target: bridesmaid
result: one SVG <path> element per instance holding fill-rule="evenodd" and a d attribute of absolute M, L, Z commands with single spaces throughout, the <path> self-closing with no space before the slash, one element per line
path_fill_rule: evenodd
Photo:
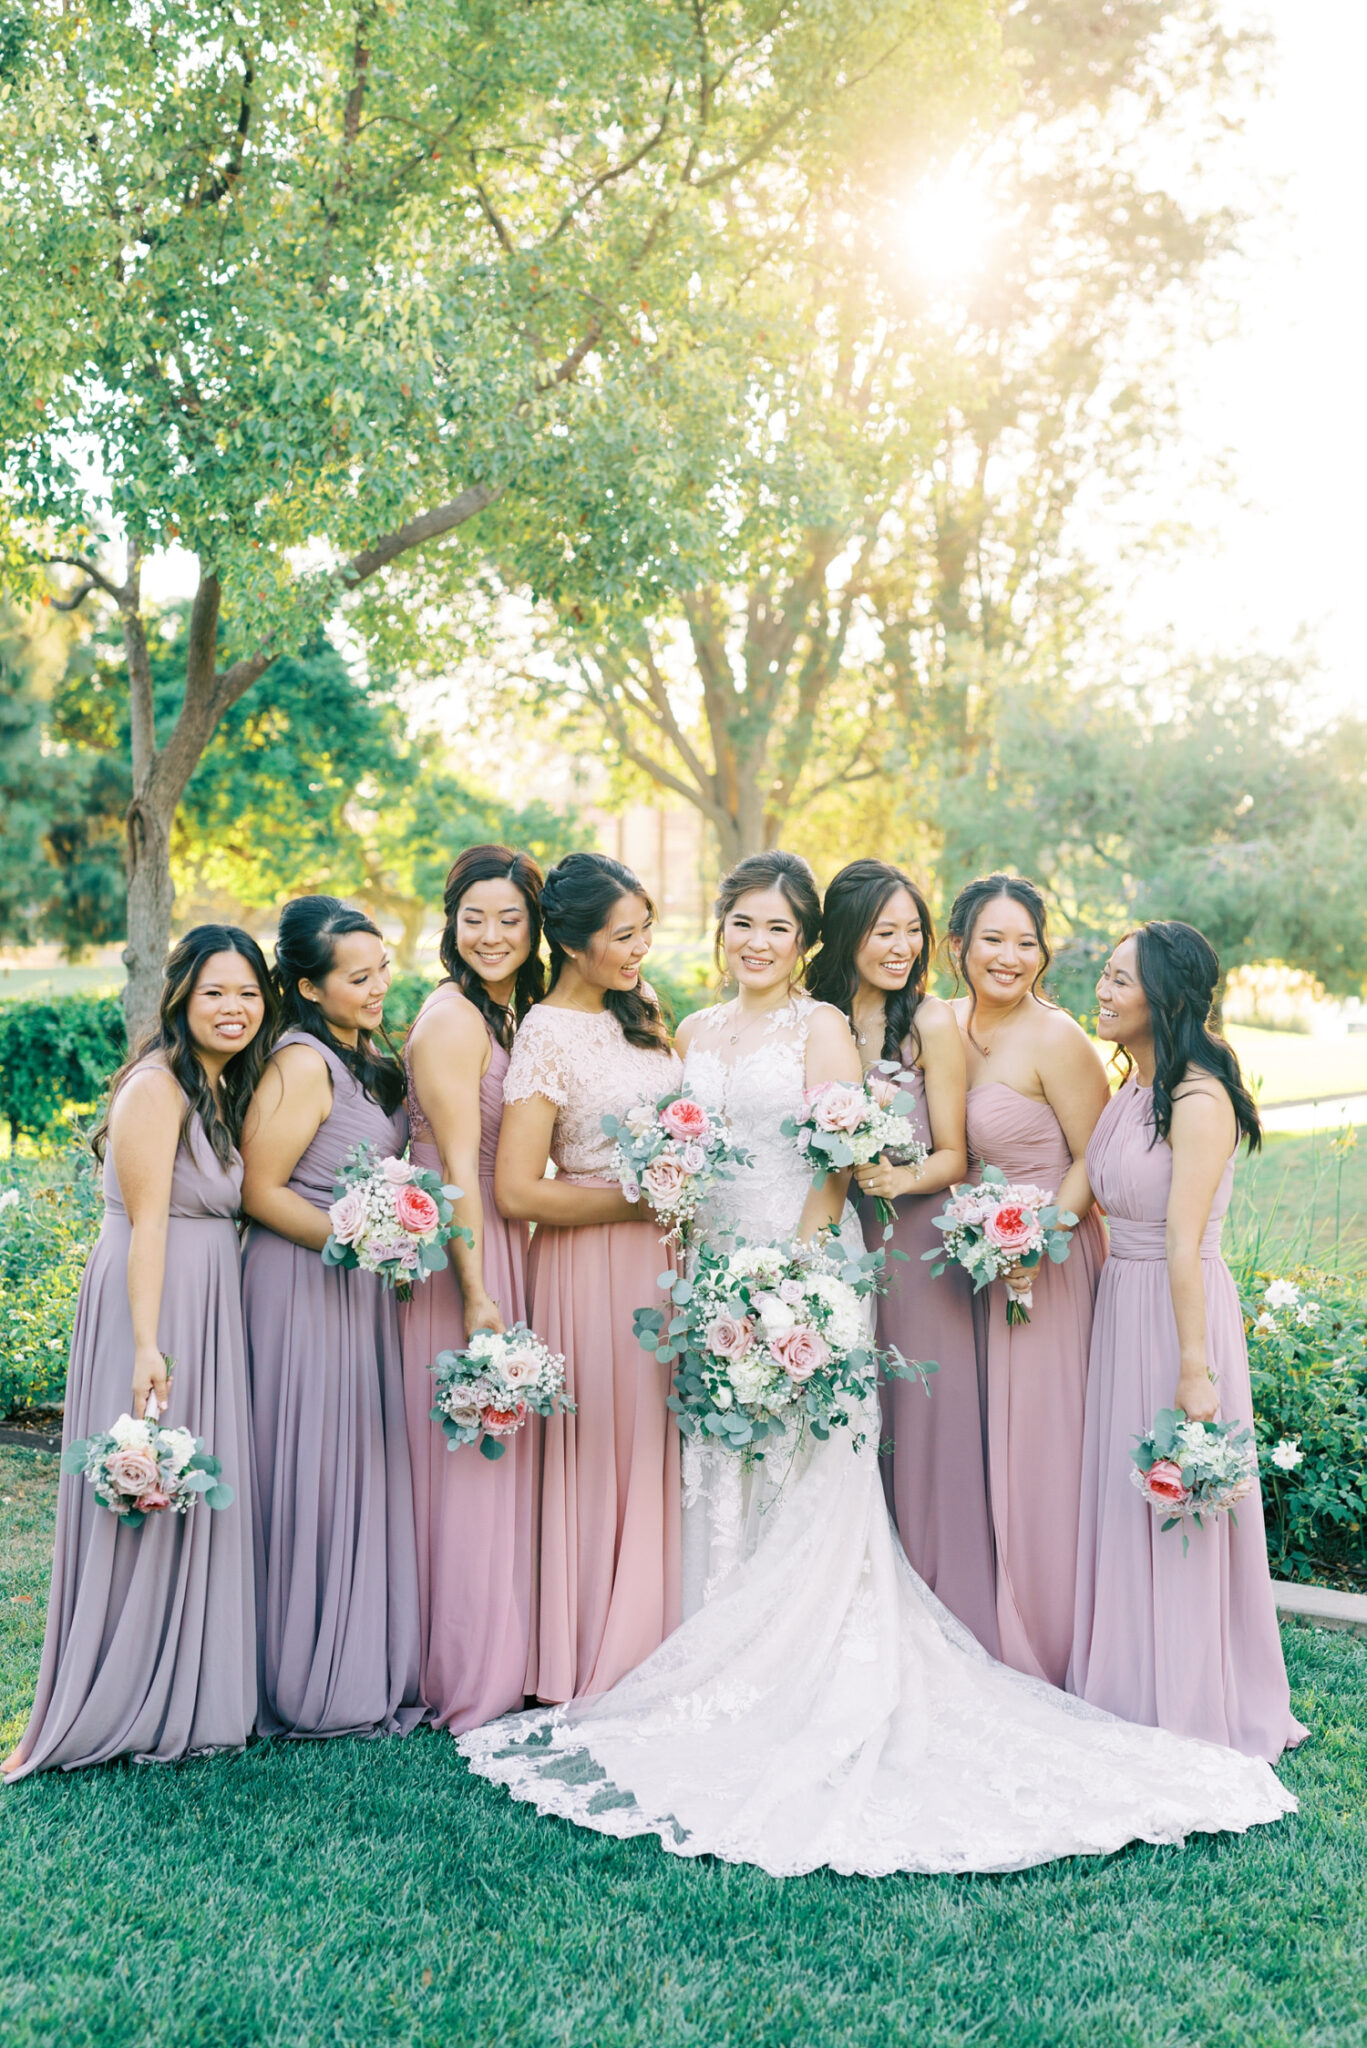
<path fill-rule="evenodd" d="M 81 1282 L 67 1385 L 64 1432 L 67 1442 L 108 1430 L 122 1411 L 141 1416 L 152 1393 L 172 1426 L 188 1427 L 218 1458 L 237 1497 L 227 1509 L 155 1514 L 134 1531 L 99 1504 L 83 1475 L 61 1476 L 48 1619 L 35 1701 L 26 1732 L 3 1769 L 10 1780 L 43 1768 L 72 1769 L 127 1754 L 153 1762 L 246 1743 L 256 1714 L 255 1617 L 251 1540 L 247 1382 L 236 1227 L 243 1168 L 236 1144 L 269 1039 L 275 1003 L 264 958 L 253 938 L 235 927 L 208 924 L 187 932 L 169 958 L 156 1027 L 114 1080 L 108 1114 L 94 1141 L 104 1172 L 105 1217 Z"/>
<path fill-rule="evenodd" d="M 887 862 L 862 858 L 839 871 L 826 891 L 821 946 L 807 971 L 806 986 L 817 999 L 838 1006 L 851 1021 L 865 1071 L 879 1061 L 896 1062 L 916 1103 L 910 1126 L 931 1152 L 918 1168 L 878 1162 L 854 1171 L 862 1192 L 895 1202 L 898 1216 L 887 1249 L 907 1255 L 887 1263 L 888 1290 L 879 1303 L 879 1343 L 938 1364 L 928 1387 L 894 1376 L 883 1389 L 884 1418 L 893 1446 L 885 1471 L 890 1506 L 907 1556 L 920 1577 L 993 1655 L 998 1652 L 993 1553 L 987 1490 L 985 1395 L 979 1379 L 970 1280 L 957 1268 L 934 1280 L 921 1254 L 942 1242 L 932 1223 L 946 1189 L 966 1175 L 964 1050 L 954 1012 L 925 989 L 935 938 L 929 907 L 911 878 Z"/>
<path fill-rule="evenodd" d="M 310 896 L 286 904 L 277 938 L 276 975 L 285 1030 L 257 1089 L 244 1134 L 244 1207 L 254 1223 L 246 1238 L 243 1288 L 252 1396 L 261 1732 L 299 1736 L 403 1733 L 421 1719 L 416 1557 L 397 1312 L 394 1296 L 372 1274 L 323 1265 L 335 1173 L 353 1147 L 368 1142 L 381 1157 L 401 1154 L 407 1138 L 403 1074 L 396 1061 L 374 1048 L 391 973 L 382 936 L 364 913 L 329 896 Z"/>
<path fill-rule="evenodd" d="M 578 1413 L 545 1425 L 536 1695 L 549 1703 L 603 1691 L 643 1660 L 679 1622 L 680 1491 L 678 1430 L 667 1409 L 668 1377 L 651 1366 L 633 1334 L 633 1310 L 655 1300 L 666 1254 L 647 1208 L 627 1203 L 610 1171 L 612 1147 L 600 1120 L 676 1089 L 682 1076 L 655 999 L 640 975 L 653 935 L 653 907 L 633 872 L 599 853 L 566 856 L 547 876 L 541 906 L 551 963 L 549 996 L 530 1010 L 518 1033 L 504 1085 L 505 1109 L 495 1171 L 496 1200 L 506 1218 L 536 1223 L 529 1270 L 531 1324 L 566 1361 L 567 1387 Z"/>
<path fill-rule="evenodd" d="M 1257 1113 L 1230 1047 L 1207 1028 L 1220 963 L 1203 935 L 1183 923 L 1145 924 L 1118 944 L 1098 983 L 1099 1035 L 1121 1048 L 1129 1076 L 1103 1112 L 1086 1151 L 1090 1184 L 1107 1211 L 1111 1244 L 1098 1295 L 1087 1396 L 1075 1637 L 1068 1689 L 1120 1715 L 1274 1761 L 1307 1733 L 1292 1715 L 1268 1564 L 1261 1499 L 1256 1491 L 1229 1517 L 1192 1531 L 1186 1555 L 1177 1531 L 1165 1533 L 1131 1481 L 1131 1449 L 1161 1407 L 1178 1407 L 1197 1420 L 1222 1416 L 1251 1428 L 1253 1416 L 1243 1320 L 1234 1281 L 1220 1253 L 1221 1222 L 1229 1202 L 1238 1143 L 1261 1144 Z"/>
<path fill-rule="evenodd" d="M 452 1265 L 432 1276 L 400 1312 L 416 1526 L 423 1702 L 432 1721 L 456 1734 L 518 1707 L 534 1688 L 534 1582 L 541 1425 L 533 1419 L 513 1437 L 496 1463 L 469 1449 L 450 1451 L 440 1426 L 432 1421 L 432 1362 L 441 1349 L 461 1350 L 475 1329 L 500 1330 L 526 1318 L 527 1226 L 505 1221 L 493 1203 L 493 1177 L 510 1046 L 517 1023 L 544 991 L 544 970 L 539 956 L 541 871 L 531 857 L 499 845 L 480 845 L 461 853 L 446 881 L 441 957 L 449 977 L 426 999 L 405 1045 L 412 1160 L 466 1190 L 455 1216 L 473 1232 L 474 1246 L 452 1245 Z"/>
<path fill-rule="evenodd" d="M 1105 1230 L 1093 1207 L 1084 1161 L 1085 1147 L 1109 1094 L 1099 1057 L 1079 1025 L 1037 993 L 1049 961 L 1044 900 L 1033 882 L 995 873 L 968 884 L 952 904 L 947 935 L 954 966 L 969 992 L 954 1001 L 968 1063 L 967 1130 L 970 1158 L 1047 1189 L 1080 1218 L 1065 1264 L 1042 1263 L 1033 1275 L 1029 1323 L 1008 1327 L 1004 1281 L 977 1295 L 974 1306 L 980 1364 L 986 1368 L 989 1492 L 996 1557 L 999 1654 L 1005 1663 L 1061 1687 L 1066 1676 L 1072 1640 L 1085 1388 L 1094 1299 L 1105 1250 Z"/>

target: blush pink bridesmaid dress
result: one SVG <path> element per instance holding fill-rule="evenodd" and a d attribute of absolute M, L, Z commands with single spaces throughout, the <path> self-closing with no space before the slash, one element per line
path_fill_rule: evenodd
<path fill-rule="evenodd" d="M 537 1225 L 529 1263 L 530 1322 L 539 1335 L 566 1359 L 566 1385 L 578 1411 L 545 1424 L 540 1523 L 536 1693 L 549 1704 L 605 1691 L 652 1653 L 680 1620 L 680 1462 L 677 1426 L 666 1406 L 669 1374 L 643 1351 L 633 1333 L 633 1310 L 659 1300 L 658 1276 L 671 1263 L 655 1223 L 625 1222 L 573 1227 Z M 612 1145 L 600 1122 L 678 1087 L 683 1069 L 673 1053 L 632 1047 L 610 1011 L 589 1013 L 540 1004 L 527 1013 L 517 1035 L 504 1085 L 505 1103 L 541 1095 L 558 1109 L 550 1151 L 559 1178 L 587 1185 L 612 1185 Z"/>
<path fill-rule="evenodd" d="M 416 1531 L 422 1698 L 433 1723 L 457 1734 L 518 1707 L 536 1688 L 534 1629 L 536 1534 L 542 1424 L 535 1416 L 508 1442 L 502 1459 L 490 1462 L 473 1445 L 450 1450 L 440 1424 L 432 1421 L 433 1381 L 430 1368 L 439 1350 L 462 1350 L 467 1339 L 462 1298 L 452 1264 L 421 1285 L 399 1312 Z M 504 1220 L 494 1204 L 493 1176 L 509 1053 L 490 1035 L 490 1061 L 480 1083 L 479 1184 L 483 1207 L 483 1278 L 507 1326 L 526 1319 L 527 1225 Z M 416 1165 L 441 1173 L 440 1155 L 408 1068 L 410 1155 Z M 466 999 L 447 982 L 435 990 L 423 1008 Z"/>
<path fill-rule="evenodd" d="M 1085 1393 L 1095 1294 L 1107 1247 L 1104 1225 L 1094 1209 L 1074 1231 L 1069 1256 L 1061 1266 L 1044 1261 L 1035 1273 L 1029 1323 L 1007 1326 L 1005 1283 L 994 1283 L 975 1298 L 978 1350 L 986 1371 L 990 1501 L 996 1551 L 996 1608 L 1001 1660 L 1026 1674 L 1063 1686 L 1072 1644 Z M 971 1087 L 967 1100 L 967 1131 L 971 1162 L 997 1166 L 1013 1180 L 1030 1182 L 1057 1192 L 1073 1160 L 1053 1108 L 998 1082 Z"/>
<path fill-rule="evenodd" d="M 956 1266 L 935 1278 L 921 1255 L 944 1242 L 932 1223 L 948 1196 L 942 1192 L 901 1197 L 887 1252 L 903 1251 L 907 1260 L 888 1258 L 888 1288 L 878 1308 L 878 1342 L 899 1347 L 907 1358 L 933 1359 L 937 1366 L 926 1390 L 920 1382 L 889 1376 L 883 1387 L 884 1430 L 892 1448 L 884 1467 L 890 1508 L 907 1556 L 918 1575 L 993 1656 L 998 1653 L 993 1546 L 988 1502 L 985 1383 L 979 1372 L 970 1278 Z M 910 1122 L 918 1139 L 931 1145 L 923 1074 L 912 1065 L 910 1043 L 902 1048 L 906 1088 L 917 1100 Z M 881 1231 L 865 1204 L 865 1236 L 870 1245 L 879 1244 Z"/>
<path fill-rule="evenodd" d="M 1126 1719 L 1217 1743 L 1272 1762 L 1307 1731 L 1293 1718 L 1267 1558 L 1261 1498 L 1256 1492 L 1237 1507 L 1237 1524 L 1224 1517 L 1200 1530 L 1191 1528 L 1185 1556 L 1179 1531 L 1166 1531 L 1132 1483 L 1130 1451 L 1160 1408 L 1172 1407 L 1180 1360 L 1165 1252 L 1165 1225 L 1173 1156 L 1167 1142 L 1153 1143 L 1152 1092 L 1131 1079 L 1113 1096 L 1088 1145 L 1087 1164 L 1093 1190 L 1107 1211 L 1111 1244 L 1097 1299 L 1087 1398 L 1074 1646 L 1068 1688 Z M 1214 1199 L 1202 1249 L 1209 1359 L 1218 1379 L 1222 1416 L 1251 1427 L 1253 1415 L 1244 1325 L 1234 1281 L 1220 1252 L 1221 1226 L 1234 1180 L 1231 1157 Z"/>

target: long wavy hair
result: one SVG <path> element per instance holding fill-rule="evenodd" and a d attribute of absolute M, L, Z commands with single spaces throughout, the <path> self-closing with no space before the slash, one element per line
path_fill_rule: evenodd
<path fill-rule="evenodd" d="M 1152 921 L 1134 929 L 1138 974 L 1147 1001 L 1154 1043 L 1155 1069 L 1153 1088 L 1154 1128 L 1151 1144 L 1170 1136 L 1174 1095 L 1192 1065 L 1213 1075 L 1225 1089 L 1233 1108 L 1240 1135 L 1251 1151 L 1261 1148 L 1262 1134 L 1258 1110 L 1242 1076 L 1239 1061 L 1229 1044 L 1211 1029 L 1209 1021 L 1220 972 L 1219 956 L 1202 933 L 1181 921 Z M 1127 1075 L 1134 1064 L 1122 1047 L 1121 1052 Z"/>
<path fill-rule="evenodd" d="M 759 890 L 778 889 L 794 914 L 802 961 L 820 939 L 822 931 L 822 908 L 812 869 L 802 856 L 778 848 L 747 855 L 721 880 L 714 906 L 714 957 L 719 973 L 725 973 L 723 931 L 726 919 L 743 896 Z"/>
<path fill-rule="evenodd" d="M 988 903 L 1003 896 L 1025 909 L 1031 920 L 1040 949 L 1041 965 L 1031 991 L 1037 995 L 1052 958 L 1047 937 L 1047 910 L 1043 894 L 1032 880 L 998 871 L 975 879 L 960 890 L 951 907 L 945 937 L 957 946 L 957 952 L 951 951 L 956 980 L 966 985 L 971 999 L 967 1029 L 970 1039 L 979 996 L 965 964 L 975 927 Z"/>
<path fill-rule="evenodd" d="M 573 852 L 554 865 L 546 876 L 541 896 L 541 916 L 550 956 L 549 989 L 555 988 L 569 950 L 587 950 L 593 938 L 605 928 L 615 904 L 626 894 L 640 898 L 653 918 L 654 906 L 638 877 L 626 865 L 598 852 Z M 668 1050 L 669 1035 L 657 1000 L 639 984 L 635 989 L 604 991 L 604 1007 L 616 1017 L 629 1044 L 648 1050 Z"/>
<path fill-rule="evenodd" d="M 132 1053 L 113 1078 L 104 1114 L 90 1141 L 97 1158 L 104 1160 L 113 1101 L 130 1072 L 158 1052 L 188 1100 L 181 1134 L 187 1142 L 192 1121 L 198 1118 L 219 1161 L 226 1166 L 241 1135 L 243 1120 L 276 1035 L 278 1006 L 275 986 L 260 946 L 246 931 L 230 925 L 210 924 L 193 927 L 175 946 L 167 960 L 156 1022 L 144 1032 Z M 188 1007 L 209 958 L 224 952 L 242 957 L 257 979 L 265 1008 L 261 1028 L 223 1065 L 217 1097 L 209 1081 L 189 1028 Z"/>
<path fill-rule="evenodd" d="M 337 1039 L 318 1004 L 303 995 L 300 984 L 305 979 L 318 986 L 334 968 L 337 939 L 363 932 L 382 940 L 383 934 L 361 909 L 330 896 L 307 896 L 289 901 L 282 910 L 276 944 L 276 978 L 282 1031 L 304 1031 L 329 1047 L 343 1062 L 367 1095 L 391 1115 L 405 1097 L 405 1076 L 381 1028 L 382 1050 L 377 1050 L 371 1032 L 360 1030 L 355 1048 Z"/>
<path fill-rule="evenodd" d="M 529 1008 L 545 994 L 546 978 L 540 951 L 542 932 L 541 902 L 544 880 L 540 867 L 529 854 L 494 843 L 474 846 L 461 853 L 448 873 L 444 894 L 444 925 L 438 952 L 449 979 L 480 1012 L 499 1043 L 510 1047 L 516 1027 Z M 495 1002 L 483 977 L 460 955 L 457 940 L 457 919 L 461 901 L 473 886 L 489 880 L 509 880 L 523 898 L 529 923 L 530 953 L 516 974 L 512 1004 L 506 1007 Z"/>
<path fill-rule="evenodd" d="M 901 1061 L 903 1044 L 910 1040 L 913 1061 L 921 1050 L 915 1019 L 924 997 L 936 939 L 932 915 L 922 891 L 902 869 L 871 857 L 848 863 L 827 886 L 822 917 L 821 944 L 806 972 L 806 987 L 813 996 L 836 1007 L 853 1023 L 853 1007 L 860 980 L 856 957 L 893 895 L 904 889 L 915 903 L 922 930 L 921 946 L 904 988 L 884 991 L 883 1059 Z"/>

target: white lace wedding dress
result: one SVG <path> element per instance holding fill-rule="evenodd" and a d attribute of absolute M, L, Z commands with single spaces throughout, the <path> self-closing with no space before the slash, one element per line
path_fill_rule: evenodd
<path fill-rule="evenodd" d="M 503 1718 L 458 1739 L 473 1769 L 542 1811 L 617 1837 L 654 1833 L 670 1852 L 754 1864 L 779 1877 L 827 1866 L 845 1874 L 1006 1871 L 1073 1854 L 1110 1853 L 1131 1840 L 1180 1844 L 1189 1832 L 1245 1829 L 1295 1810 L 1296 1803 L 1264 1761 L 1118 1719 L 994 1662 L 912 1572 L 888 1519 L 877 1464 L 877 1406 L 871 1401 L 863 1447 L 838 1430 L 825 1443 L 779 1444 L 749 1476 L 728 1453 L 685 1450 L 685 1622 L 643 1665 L 598 1699 Z M 778 1122 L 801 1101 L 810 999 L 796 998 L 757 1048 L 729 1065 L 715 1015 L 701 1021 L 687 1057 L 686 1082 L 703 1101 L 723 1107 L 755 1164 L 721 1191 L 709 1223 L 763 1243 L 793 1234 L 808 1177 Z M 847 1214 L 841 1236 L 857 1239 L 858 1223 Z"/>

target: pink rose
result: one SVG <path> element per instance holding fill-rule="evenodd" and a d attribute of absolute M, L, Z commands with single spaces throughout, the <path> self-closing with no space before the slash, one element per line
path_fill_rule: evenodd
<path fill-rule="evenodd" d="M 525 1420 L 528 1412 L 527 1403 L 518 1401 L 512 1408 L 486 1407 L 481 1414 L 481 1422 L 484 1429 L 489 1435 L 499 1437 L 514 1434 Z"/>
<path fill-rule="evenodd" d="M 507 1353 L 502 1362 L 502 1374 L 508 1385 L 515 1387 L 532 1384 L 539 1378 L 541 1369 L 537 1358 L 528 1351 Z"/>
<path fill-rule="evenodd" d="M 989 1241 L 1007 1253 L 1018 1254 L 1034 1249 L 1038 1242 L 1038 1226 L 1034 1218 L 1018 1203 L 1003 1203 L 984 1218 L 984 1233 Z"/>
<path fill-rule="evenodd" d="M 358 1187 L 351 1187 L 328 1210 L 333 1235 L 340 1244 L 353 1245 L 363 1236 L 367 1206 L 363 1191 Z"/>
<path fill-rule="evenodd" d="M 664 1108 L 659 1114 L 659 1124 L 673 1136 L 682 1140 L 704 1141 L 712 1134 L 711 1118 L 701 1104 L 687 1097 L 679 1097 Z"/>
<path fill-rule="evenodd" d="M 135 1504 L 137 1509 L 144 1512 L 153 1512 L 167 1509 L 171 1506 L 170 1496 L 158 1488 L 153 1488 L 139 1497 Z"/>
<path fill-rule="evenodd" d="M 862 1089 L 846 1083 L 832 1082 L 807 1092 L 807 1104 L 816 1127 L 823 1132 L 845 1134 L 854 1133 L 865 1120 L 867 1108 Z"/>
<path fill-rule="evenodd" d="M 747 1351 L 753 1338 L 754 1324 L 750 1319 L 720 1314 L 709 1324 L 705 1333 L 705 1341 L 709 1350 L 715 1355 L 731 1359 L 739 1358 Z"/>
<path fill-rule="evenodd" d="M 104 1464 L 109 1485 L 117 1492 L 135 1498 L 158 1487 L 160 1483 L 160 1470 L 156 1458 L 147 1450 L 135 1447 L 127 1447 L 111 1452 Z"/>
<path fill-rule="evenodd" d="M 680 1164 L 686 1173 L 693 1174 L 701 1173 L 707 1166 L 707 1155 L 703 1143 L 690 1141 L 682 1145 L 677 1155 Z"/>
<path fill-rule="evenodd" d="M 671 1208 L 678 1200 L 683 1188 L 686 1176 L 680 1162 L 667 1156 L 656 1159 L 646 1166 L 641 1176 L 644 1192 L 652 1207 L 658 1210 Z"/>
<path fill-rule="evenodd" d="M 400 1226 L 411 1235 L 422 1236 L 434 1230 L 440 1225 L 440 1211 L 433 1197 L 423 1189 L 410 1183 L 396 1186 L 394 1196 L 394 1210 Z"/>
<path fill-rule="evenodd" d="M 824 1339 L 813 1329 L 800 1325 L 771 1341 L 770 1350 L 791 1379 L 798 1382 L 805 1381 L 814 1372 L 829 1362 L 832 1354 Z"/>
<path fill-rule="evenodd" d="M 381 1161 L 380 1170 L 383 1178 L 393 1186 L 412 1182 L 416 1170 L 410 1163 L 396 1157 L 386 1157 Z"/>
<path fill-rule="evenodd" d="M 1187 1491 L 1183 1483 L 1180 1469 L 1173 1461 L 1160 1459 L 1154 1463 L 1145 1476 L 1145 1489 L 1151 1498 L 1166 1505 L 1179 1506 L 1187 1500 Z"/>
<path fill-rule="evenodd" d="M 902 1091 L 897 1081 L 886 1075 L 873 1071 L 866 1076 L 866 1085 L 873 1100 L 881 1107 L 886 1108 L 891 1107 Z"/>

